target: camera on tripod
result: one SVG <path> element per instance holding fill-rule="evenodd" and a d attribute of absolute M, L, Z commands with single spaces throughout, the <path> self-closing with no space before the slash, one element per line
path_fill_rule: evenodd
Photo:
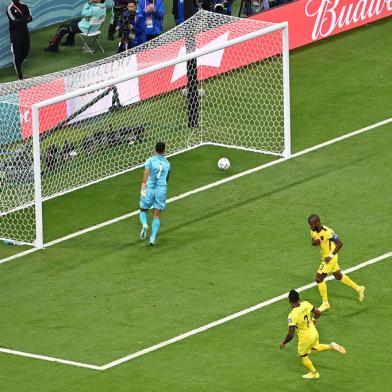
<path fill-rule="evenodd" d="M 226 14 L 231 15 L 231 7 L 233 3 L 233 0 L 199 0 L 198 3 L 198 7 L 201 9 L 214 12 L 220 14 Z"/>
<path fill-rule="evenodd" d="M 228 9 L 233 3 L 233 0 L 217 0 L 214 4 L 214 9 L 212 10 L 216 13 L 223 14 L 229 14 Z M 230 13 L 231 15 L 231 10 Z"/>
<path fill-rule="evenodd" d="M 122 35 L 122 39 L 131 40 L 135 38 L 135 35 L 133 31 L 133 27 L 130 22 L 129 20 L 124 20 L 123 28 L 121 33 Z"/>

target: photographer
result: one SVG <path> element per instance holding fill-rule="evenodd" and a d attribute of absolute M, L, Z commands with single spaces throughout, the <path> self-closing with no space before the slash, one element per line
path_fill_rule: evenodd
<path fill-rule="evenodd" d="M 130 0 L 127 6 L 127 10 L 123 13 L 118 25 L 116 28 L 121 34 L 121 40 L 119 45 L 118 52 L 119 53 L 123 52 L 139 45 L 145 42 L 145 23 L 144 18 L 142 14 L 136 12 L 136 4 L 135 0 Z"/>
<path fill-rule="evenodd" d="M 177 25 L 178 25 L 184 22 L 185 18 L 185 11 L 184 4 L 184 0 L 173 0 L 172 13 L 174 17 L 175 23 Z"/>
<path fill-rule="evenodd" d="M 214 12 L 220 14 L 231 15 L 232 13 L 232 8 L 233 0 L 198 0 L 198 8 L 201 9 Z"/>
<path fill-rule="evenodd" d="M 18 0 L 13 0 L 7 8 L 6 13 L 9 20 L 9 29 L 10 33 L 11 49 L 13 56 L 13 60 L 18 79 L 23 79 L 21 65 L 26 58 L 30 50 L 30 38 L 27 24 L 33 20 L 29 9 L 27 5 L 23 4 Z"/>
<path fill-rule="evenodd" d="M 221 14 L 230 15 L 232 14 L 232 8 L 233 0 L 213 0 L 212 3 L 213 8 L 212 9 L 213 12 Z"/>
<path fill-rule="evenodd" d="M 101 26 L 90 26 L 90 19 L 99 19 L 105 17 L 106 11 L 105 0 L 91 0 L 85 4 L 82 10 L 81 16 L 84 17 L 79 21 L 73 21 L 70 23 L 65 25 L 61 25 L 58 29 L 56 33 L 50 42 L 48 47 L 43 50 L 50 52 L 59 52 L 59 46 L 62 39 L 67 33 L 68 35 L 66 41 L 63 45 L 66 46 L 75 46 L 75 35 L 79 33 L 92 33 L 98 30 Z"/>
<path fill-rule="evenodd" d="M 146 37 L 148 41 L 159 36 L 162 32 L 163 28 L 164 6 L 164 0 L 140 0 L 138 6 L 138 13 L 142 14 L 145 20 L 146 28 Z"/>
<path fill-rule="evenodd" d="M 110 21 L 108 33 L 108 40 L 113 41 L 114 39 L 114 34 L 116 30 L 116 28 L 121 21 L 122 16 L 123 14 L 127 9 L 128 0 L 112 0 L 113 5 L 112 8 L 112 17 Z"/>

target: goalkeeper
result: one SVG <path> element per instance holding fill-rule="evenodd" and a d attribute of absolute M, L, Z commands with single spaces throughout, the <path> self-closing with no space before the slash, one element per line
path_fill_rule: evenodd
<path fill-rule="evenodd" d="M 153 210 L 152 232 L 149 241 L 150 245 L 155 245 L 156 237 L 160 227 L 160 217 L 161 211 L 166 207 L 166 201 L 167 183 L 169 179 L 170 169 L 170 163 L 164 156 L 166 145 L 162 142 L 158 142 L 155 148 L 156 154 L 146 160 L 145 167 L 141 187 L 140 210 L 140 221 L 142 225 L 142 229 L 140 235 L 140 237 L 143 241 L 147 235 L 148 226 L 147 219 L 147 212 L 152 206 Z"/>

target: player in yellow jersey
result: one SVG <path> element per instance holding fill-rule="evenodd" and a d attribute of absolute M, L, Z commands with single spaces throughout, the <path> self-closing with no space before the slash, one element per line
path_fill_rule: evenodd
<path fill-rule="evenodd" d="M 284 348 L 286 344 L 292 340 L 296 331 L 297 331 L 298 341 L 298 356 L 301 358 L 302 364 L 310 371 L 301 377 L 308 379 L 316 379 L 320 377 L 319 373 L 315 368 L 308 355 L 313 352 L 320 352 L 328 350 L 333 350 L 345 354 L 347 349 L 334 342 L 330 344 L 320 344 L 318 332 L 315 326 L 316 321 L 321 315 L 321 311 L 308 302 L 306 301 L 300 302 L 300 298 L 298 292 L 294 290 L 291 290 L 288 297 L 292 310 L 289 314 L 288 319 L 289 330 L 287 335 L 284 340 L 280 343 L 280 348 Z"/>
<path fill-rule="evenodd" d="M 311 230 L 311 245 L 320 247 L 321 258 L 322 260 L 316 276 L 316 280 L 320 294 L 322 298 L 322 304 L 319 308 L 320 311 L 324 311 L 330 308 L 325 280 L 326 276 L 332 273 L 336 279 L 347 286 L 352 288 L 358 292 L 359 300 L 361 303 L 365 297 L 365 286 L 360 286 L 350 279 L 347 275 L 343 275 L 338 264 L 338 256 L 337 254 L 343 246 L 343 244 L 337 235 L 333 230 L 321 224 L 319 215 L 311 214 L 308 220 Z"/>

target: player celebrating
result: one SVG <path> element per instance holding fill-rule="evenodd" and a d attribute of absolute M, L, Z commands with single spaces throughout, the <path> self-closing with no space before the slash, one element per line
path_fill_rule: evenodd
<path fill-rule="evenodd" d="M 284 348 L 286 344 L 292 340 L 296 330 L 298 337 L 298 355 L 301 359 L 303 365 L 310 371 L 301 377 L 308 379 L 318 379 L 320 376 L 309 357 L 310 352 L 320 352 L 328 350 L 333 350 L 345 354 L 347 350 L 333 341 L 331 344 L 320 344 L 318 332 L 315 326 L 316 321 L 320 316 L 322 312 L 318 309 L 313 307 L 313 305 L 306 301 L 300 302 L 300 298 L 298 292 L 294 290 L 291 290 L 288 297 L 292 310 L 289 314 L 288 319 L 289 328 L 288 333 L 284 340 L 280 344 L 280 348 Z M 312 319 L 312 314 L 314 315 L 314 319 Z"/>
<path fill-rule="evenodd" d="M 328 301 L 327 286 L 324 280 L 326 276 L 332 273 L 337 280 L 357 291 L 359 296 L 359 301 L 362 302 L 365 296 L 365 286 L 360 286 L 350 279 L 347 275 L 343 275 L 338 264 L 338 256 L 337 254 L 343 245 L 336 233 L 331 229 L 321 224 L 319 215 L 312 214 L 308 219 L 311 230 L 311 245 L 320 247 L 322 261 L 316 275 L 316 280 L 320 294 L 322 298 L 322 304 L 319 308 L 320 311 L 324 311 L 330 308 L 330 305 Z"/>
<path fill-rule="evenodd" d="M 166 147 L 164 142 L 157 142 L 155 149 L 157 154 L 147 159 L 145 166 L 141 187 L 140 210 L 140 221 L 142 225 L 142 229 L 140 235 L 140 237 L 143 241 L 147 235 L 148 226 L 147 221 L 147 213 L 150 208 L 153 207 L 153 213 L 152 232 L 149 241 L 150 245 L 154 245 L 160 225 L 160 214 L 166 205 L 166 200 L 167 184 L 170 172 L 170 162 L 163 156 Z"/>

